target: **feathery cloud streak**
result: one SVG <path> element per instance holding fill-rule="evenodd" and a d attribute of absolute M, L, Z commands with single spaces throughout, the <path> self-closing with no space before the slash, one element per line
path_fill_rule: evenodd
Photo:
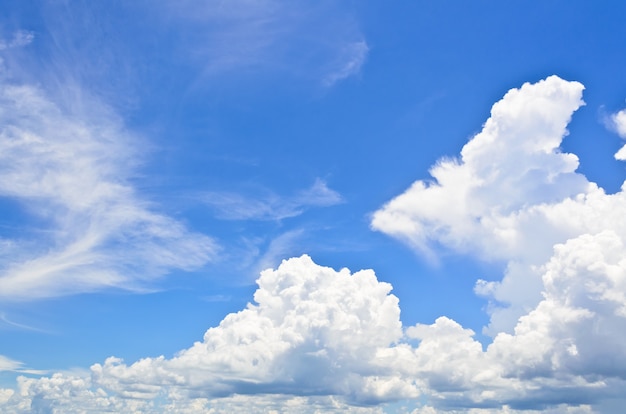
<path fill-rule="evenodd" d="M 227 220 L 280 220 L 300 215 L 307 209 L 313 207 L 323 207 L 335 205 L 343 202 L 341 195 L 328 187 L 324 181 L 317 179 L 311 188 L 299 192 L 292 196 L 281 197 L 272 193 L 259 197 L 248 197 L 236 193 L 220 192 L 213 192 L 205 193 L 202 198 L 204 202 L 216 210 L 218 217 Z"/>
<path fill-rule="evenodd" d="M 243 0 L 225 2 L 220 1 L 204 2 L 190 1 L 172 2 L 159 8 L 158 13 L 166 14 L 168 20 L 172 18 L 182 20 L 195 32 L 186 38 L 188 47 L 192 52 L 189 57 L 204 66 L 203 76 L 223 75 L 232 71 L 265 70 L 313 80 L 328 88 L 351 76 L 358 74 L 367 57 L 369 49 L 363 34 L 351 16 L 333 2 L 304 2 L 293 4 L 271 0 L 254 1 Z"/>
<path fill-rule="evenodd" d="M 54 101 L 40 88 L 3 79 L 0 100 L 0 196 L 17 204 L 28 214 L 38 218 L 38 225 L 21 228 L 2 240 L 8 248 L 0 258 L 0 297 L 4 300 L 25 300 L 92 291 L 105 288 L 140 289 L 149 281 L 174 269 L 193 269 L 203 265 L 215 255 L 216 244 L 206 236 L 190 232 L 177 220 L 157 212 L 150 203 L 137 194 L 131 183 L 133 169 L 141 155 L 140 140 L 125 129 L 122 122 L 110 109 L 80 93 L 84 100 L 70 105 Z"/>

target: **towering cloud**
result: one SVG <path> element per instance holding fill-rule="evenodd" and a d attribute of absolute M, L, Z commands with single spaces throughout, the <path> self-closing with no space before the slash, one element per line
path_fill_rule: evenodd
<path fill-rule="evenodd" d="M 493 336 L 500 331 L 511 331 L 519 316 L 535 306 L 542 299 L 541 266 L 551 257 L 554 245 L 580 235 L 610 229 L 624 233 L 624 194 L 608 195 L 599 187 L 577 172 L 578 160 L 577 155 L 561 152 L 560 145 L 573 112 L 583 104 L 581 98 L 583 87 L 579 82 L 567 82 L 554 75 L 540 82 L 509 91 L 501 101 L 495 104 L 484 128 L 463 147 L 459 158 L 441 160 L 431 171 L 434 182 L 417 181 L 404 193 L 389 202 L 373 216 L 372 227 L 408 243 L 419 251 L 432 254 L 431 243 L 435 242 L 458 252 L 473 254 L 488 260 L 505 260 L 508 264 L 505 278 L 499 283 L 477 282 L 476 292 L 508 306 L 494 310 L 489 331 Z"/>
<path fill-rule="evenodd" d="M 21 390 L 8 400 L 8 407 L 38 403 L 68 413 L 79 399 L 87 399 L 83 404 L 98 405 L 101 409 L 119 407 L 118 399 L 141 402 L 146 410 L 153 399 L 165 396 L 170 400 L 225 397 L 235 394 L 269 394 L 341 396 L 340 406 L 349 403 L 369 404 L 419 395 L 414 385 L 397 377 L 394 371 L 380 364 L 378 353 L 403 337 L 397 297 L 389 294 L 392 286 L 378 281 L 373 271 L 365 270 L 352 274 L 346 269 L 338 271 L 316 265 L 307 255 L 284 261 L 278 269 L 264 271 L 258 281 L 259 287 L 254 296 L 256 303 L 237 313 L 228 315 L 218 326 L 207 331 L 202 340 L 169 360 L 163 357 L 143 359 L 129 366 L 114 357 L 91 367 L 91 376 L 87 378 L 74 378 L 61 375 L 39 380 L 21 380 Z M 76 397 L 62 397 L 66 389 L 72 389 Z M 297 407 L 311 402 L 304 398 Z"/>

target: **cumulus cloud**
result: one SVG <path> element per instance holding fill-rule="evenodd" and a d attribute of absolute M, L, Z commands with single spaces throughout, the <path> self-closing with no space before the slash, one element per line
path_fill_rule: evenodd
<path fill-rule="evenodd" d="M 410 355 L 419 358 L 415 365 L 406 365 L 410 358 L 405 354 L 403 360 L 395 354 L 390 359 L 404 366 L 412 366 L 413 374 L 426 380 L 439 406 L 500 407 L 503 402 L 512 409 L 543 409 L 563 403 L 573 406 L 586 406 L 601 399 L 621 395 L 626 387 L 624 372 L 626 368 L 624 347 L 626 319 L 623 314 L 626 273 L 623 241 L 614 232 L 608 231 L 593 235 L 584 235 L 555 246 L 554 255 L 542 269 L 543 299 L 533 310 L 519 319 L 513 334 L 499 333 L 484 352 L 480 343 L 472 338 L 473 333 L 444 316 L 431 325 L 417 325 L 407 330 L 407 335 L 421 341 L 417 348 L 410 350 Z"/>
<path fill-rule="evenodd" d="M 501 331 L 511 331 L 519 317 L 535 307 L 541 299 L 541 274 L 537 268 L 551 257 L 553 245 L 585 233 L 596 233 L 605 229 L 624 228 L 624 193 L 609 195 L 576 171 L 579 163 L 577 155 L 561 152 L 560 144 L 567 131 L 566 127 L 574 111 L 582 105 L 582 85 L 552 76 L 535 84 L 526 84 L 510 91 L 494 107 L 482 130 L 463 147 L 459 158 L 441 160 L 430 171 L 434 182 L 417 181 L 404 193 L 392 200 L 373 215 L 372 227 L 406 242 L 419 251 L 434 255 L 431 246 L 436 243 L 458 252 L 476 254 L 484 259 L 508 262 L 506 273 L 501 282 L 478 282 L 476 292 L 494 300 L 491 325 L 487 331 L 493 335 Z"/>
<path fill-rule="evenodd" d="M 556 246 L 552 259 L 543 267 L 544 298 L 534 310 L 519 319 L 513 334 L 500 333 L 486 349 L 474 338 L 474 332 L 443 316 L 431 324 L 417 324 L 402 330 L 399 304 L 388 283 L 379 282 L 371 269 L 350 273 L 346 268 L 338 271 L 315 264 L 308 256 L 286 260 L 275 270 L 263 271 L 252 303 L 243 310 L 229 315 L 216 327 L 209 329 L 200 341 L 171 358 L 146 358 L 129 365 L 114 357 L 92 366 L 90 376 L 58 374 L 40 379 L 19 378 L 17 391 L 3 390 L 7 412 L 27 412 L 35 407 L 66 412 L 131 409 L 142 412 L 242 411 L 254 398 L 255 408 L 285 412 L 339 412 L 353 407 L 356 411 L 379 412 L 386 401 L 418 400 L 430 402 L 415 413 L 450 411 L 487 413 L 504 412 L 594 412 L 591 405 L 601 399 L 621 396 L 625 387 L 626 336 L 615 333 L 625 331 L 623 287 L 626 282 L 624 245 L 614 232 L 603 232 L 595 236 L 585 235 Z"/>
<path fill-rule="evenodd" d="M 156 211 L 153 205 L 138 195 L 131 182 L 132 173 L 141 155 L 140 139 L 125 130 L 122 121 L 108 108 L 78 90 L 71 102 L 52 98 L 40 87 L 3 80 L 0 98 L 0 196 L 17 204 L 29 217 L 21 223 L 11 223 L 21 229 L 5 236 L 2 243 L 7 247 L 0 256 L 0 297 L 4 300 L 23 300 L 92 291 L 108 287 L 139 289 L 144 283 L 173 269 L 192 269 L 201 266 L 214 256 L 217 247 L 209 237 L 188 231 L 182 223 Z M 67 85 L 69 96 L 73 85 Z"/>
<path fill-rule="evenodd" d="M 8 404 L 28 406 L 35 403 L 58 407 L 77 403 L 62 396 L 69 389 L 92 406 L 104 407 L 121 399 L 152 405 L 157 398 L 164 398 L 170 404 L 177 405 L 177 399 L 192 400 L 210 407 L 215 398 L 222 405 L 232 395 L 273 394 L 299 396 L 301 401 L 316 402 L 316 395 L 323 396 L 317 403 L 332 409 L 334 399 L 328 396 L 337 396 L 336 405 L 341 408 L 347 403 L 370 404 L 419 395 L 413 382 L 400 379 L 378 362 L 378 352 L 403 338 L 398 299 L 390 293 L 391 285 L 378 281 L 373 271 L 365 270 L 351 274 L 347 268 L 339 271 L 317 265 L 307 255 L 285 261 L 276 269 L 262 272 L 254 298 L 255 302 L 242 311 L 228 315 L 218 326 L 207 330 L 202 341 L 170 358 L 145 358 L 129 366 L 113 357 L 91 367 L 91 376 L 83 378 L 70 377 L 60 374 L 44 379 L 21 379 L 19 392 L 9 400 Z"/>
<path fill-rule="evenodd" d="M 573 111 L 581 105 L 581 84 L 554 77 L 510 91 L 494 108 L 485 128 L 464 147 L 459 160 L 443 160 L 432 171 L 434 183 L 418 182 L 375 214 L 373 226 L 426 251 L 434 241 L 457 251 L 477 254 L 485 259 L 509 262 L 502 282 L 479 282 L 475 290 L 497 302 L 510 304 L 492 313 L 493 342 L 484 347 L 470 330 L 444 315 L 432 323 L 402 328 L 398 299 L 390 293 L 392 285 L 378 281 L 373 271 L 338 271 L 317 265 L 307 255 L 285 261 L 275 270 L 262 271 L 253 302 L 206 332 L 203 339 L 172 357 L 145 358 L 129 365 L 114 356 L 91 367 L 91 376 L 56 375 L 40 379 L 19 378 L 17 390 L 0 390 L 0 400 L 8 412 L 26 412 L 35 408 L 71 412 L 77 405 L 88 410 L 186 411 L 236 411 L 258 395 L 264 408 L 288 412 L 340 411 L 354 406 L 375 412 L 391 401 L 411 400 L 418 406 L 414 413 L 453 412 L 487 413 L 550 412 L 592 413 L 602 409 L 604 402 L 622 398 L 626 389 L 626 197 L 624 190 L 610 195 L 576 172 L 577 158 L 558 149 Z M 515 303 L 516 289 L 524 298 Z M 506 324 L 497 318 L 506 315 Z"/>
<path fill-rule="evenodd" d="M 434 182 L 417 181 L 404 193 L 391 201 L 373 215 L 372 227 L 406 242 L 419 251 L 434 254 L 431 245 L 437 243 L 455 251 L 477 254 L 483 259 L 507 261 L 506 273 L 500 282 L 477 281 L 476 292 L 492 300 L 491 322 L 486 331 L 495 337 L 484 354 L 468 332 L 452 321 L 440 319 L 434 325 L 417 327 L 423 346 L 431 336 L 422 336 L 433 330 L 446 329 L 433 336 L 436 348 L 443 348 L 450 357 L 438 364 L 432 374 L 446 377 L 445 384 L 458 386 L 475 404 L 482 403 L 497 395 L 500 400 L 509 399 L 512 407 L 521 407 L 528 400 L 548 405 L 557 398 L 590 399 L 592 394 L 613 393 L 624 388 L 623 333 L 625 319 L 623 313 L 626 267 L 623 257 L 623 247 L 626 234 L 626 195 L 624 191 L 609 195 L 576 171 L 579 159 L 573 154 L 562 153 L 560 145 L 573 112 L 582 105 L 582 85 L 552 76 L 540 82 L 509 91 L 494 107 L 482 130 L 464 146 L 458 159 L 443 159 L 430 171 Z M 445 347 L 451 332 L 455 332 L 457 342 L 468 348 L 469 361 L 464 357 L 457 358 Z M 447 403 L 461 396 L 446 395 Z M 456 382 L 450 379 L 449 372 L 456 372 Z M 472 364 L 479 364 L 480 370 L 472 369 Z M 612 355 L 603 362 L 601 355 Z"/>
<path fill-rule="evenodd" d="M 325 182 L 317 178 L 312 186 L 291 196 L 280 196 L 270 192 L 257 197 L 252 197 L 230 192 L 206 192 L 202 197 L 203 202 L 215 209 L 219 218 L 230 220 L 280 220 L 300 215 L 307 209 L 314 207 L 325 207 L 342 203 L 343 199 L 339 193 L 329 188 Z"/>

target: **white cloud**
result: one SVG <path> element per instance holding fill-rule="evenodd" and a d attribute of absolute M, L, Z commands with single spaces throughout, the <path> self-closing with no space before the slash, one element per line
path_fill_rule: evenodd
<path fill-rule="evenodd" d="M 280 220 L 300 215 L 307 209 L 314 207 L 325 207 L 335 205 L 343 202 L 341 195 L 328 187 L 324 181 L 317 179 L 311 187 L 292 196 L 279 196 L 270 192 L 258 197 L 251 197 L 229 192 L 209 192 L 202 195 L 202 200 L 208 205 L 215 209 L 219 218 L 230 220 Z"/>
<path fill-rule="evenodd" d="M 432 254 L 431 243 L 439 243 L 458 252 L 474 253 L 487 260 L 505 260 L 508 264 L 502 282 L 477 281 L 476 292 L 493 300 L 491 322 L 487 332 L 496 337 L 484 353 L 471 333 L 444 317 L 432 325 L 409 329 L 406 333 L 416 335 L 422 341 L 414 353 L 417 357 L 430 346 L 446 355 L 432 364 L 423 364 L 431 388 L 441 391 L 441 404 L 463 401 L 468 406 L 506 400 L 513 409 L 533 401 L 537 406 L 565 400 L 587 402 L 600 395 L 616 395 L 623 391 L 626 365 L 622 351 L 625 340 L 626 263 L 623 259 L 626 234 L 626 190 L 610 195 L 575 171 L 578 165 L 577 156 L 561 152 L 559 147 L 572 113 L 581 105 L 582 85 L 553 77 L 509 91 L 501 101 L 495 104 L 483 130 L 464 146 L 459 159 L 441 160 L 431 171 L 434 183 L 417 182 L 374 214 L 372 227 L 405 241 L 418 250 Z M 454 349 L 466 349 L 460 355 Z M 432 352 L 424 361 L 431 362 Z"/>
<path fill-rule="evenodd" d="M 218 326 L 207 330 L 202 341 L 168 359 L 163 357 L 142 359 L 131 366 L 116 358 L 109 358 L 104 363 L 91 366 L 91 377 L 70 377 L 60 374 L 41 380 L 21 379 L 19 392 L 8 403 L 29 406 L 35 403 L 59 407 L 74 406 L 78 403 L 63 396 L 68 390 L 85 400 L 86 407 L 105 406 L 118 399 L 150 404 L 156 399 L 164 399 L 173 406 L 199 398 L 210 399 L 205 403 L 209 406 L 217 399 L 233 395 L 278 394 L 294 403 L 292 396 L 301 396 L 300 402 L 315 403 L 317 395 L 321 396 L 316 403 L 330 409 L 336 403 L 338 410 L 348 402 L 370 404 L 388 400 L 417 396 L 418 392 L 412 382 L 396 377 L 377 361 L 379 350 L 403 338 L 397 297 L 389 294 L 392 286 L 378 281 L 370 269 L 351 274 L 346 268 L 338 271 L 316 265 L 307 255 L 285 261 L 276 269 L 262 272 L 254 298 L 256 303 L 237 313 L 228 315 Z M 204 400 L 195 400 L 196 404 L 205 404 Z"/>
<path fill-rule="evenodd" d="M 0 355 L 0 371 L 14 371 L 18 369 L 23 365 L 21 362 L 13 360 L 2 355 Z"/>
<path fill-rule="evenodd" d="M 395 198 L 374 214 L 372 221 L 373 228 L 403 240 L 422 251 L 429 251 L 429 241 L 438 241 L 455 250 L 476 252 L 484 257 L 495 259 L 519 258 L 541 252 L 544 256 L 554 242 L 549 240 L 537 247 L 531 246 L 524 237 L 523 230 L 514 226 L 520 221 L 531 221 L 524 217 L 516 217 L 522 214 L 532 214 L 531 207 L 564 199 L 591 191 L 593 186 L 582 175 L 575 173 L 579 159 L 573 154 L 561 153 L 559 147 L 572 113 L 582 104 L 581 97 L 583 86 L 575 82 L 566 82 L 554 76 L 533 85 L 525 84 L 522 88 L 509 91 L 504 98 L 493 106 L 492 112 L 482 131 L 463 147 L 460 159 L 442 159 L 430 171 L 435 182 L 417 181 L 403 194 Z"/>
<path fill-rule="evenodd" d="M 543 299 L 536 308 L 519 319 L 513 334 L 499 333 L 484 352 L 472 333 L 446 317 L 439 318 L 433 325 L 418 325 L 407 330 L 407 335 L 421 340 L 418 347 L 400 354 L 397 349 L 389 351 L 389 360 L 412 371 L 413 375 L 427 381 L 433 397 L 441 407 L 457 405 L 468 407 L 492 406 L 504 403 L 515 409 L 537 409 L 563 403 L 573 407 L 582 404 L 581 411 L 589 409 L 588 404 L 607 397 L 622 395 L 626 385 L 626 370 L 624 296 L 626 292 L 626 261 L 623 241 L 614 232 L 608 231 L 593 236 L 584 235 L 557 246 L 553 256 L 543 268 Z"/>
<path fill-rule="evenodd" d="M 24 366 L 22 362 L 14 360 L 5 356 L 0 355 L 0 372 L 4 371 L 18 373 L 38 375 L 43 375 L 47 373 L 47 371 L 30 369 Z M 0 402 L 2 398 L 2 393 L 0 391 Z"/>
<path fill-rule="evenodd" d="M 129 180 L 140 155 L 139 138 L 130 134 L 111 110 L 84 95 L 81 91 L 73 95 L 80 101 L 66 102 L 58 99 L 54 102 L 41 88 L 5 81 L 2 85 L 0 98 L 0 196 L 16 201 L 35 221 L 22 224 L 19 235 L 8 237 L 6 243 L 11 247 L 10 255 L 2 255 L 0 263 L 0 297 L 4 300 L 23 300 L 92 291 L 110 287 L 139 290 L 147 282 L 173 269 L 192 269 L 201 266 L 215 255 L 216 245 L 206 236 L 189 232 L 181 222 L 156 212 L 153 206 L 137 194 Z"/>
<path fill-rule="evenodd" d="M 17 392 L 3 391 L 7 401 L 3 407 L 23 407 L 13 412 L 26 412 L 35 407 L 55 408 L 64 412 L 76 412 L 78 407 L 94 411 L 107 409 L 146 412 L 239 411 L 254 398 L 255 406 L 285 412 L 334 412 L 369 405 L 368 412 L 382 410 L 381 402 L 420 398 L 430 404 L 415 412 L 517 412 L 523 410 L 565 412 L 593 412 L 590 405 L 604 398 L 623 396 L 626 362 L 624 298 L 626 279 L 625 246 L 613 231 L 592 236 L 585 235 L 556 247 L 552 258 L 542 269 L 544 298 L 535 309 L 519 320 L 513 334 L 500 333 L 485 351 L 472 331 L 443 316 L 430 325 L 418 324 L 402 332 L 398 299 L 390 293 L 391 285 L 379 281 L 370 269 L 351 274 L 346 268 L 338 271 L 316 265 L 307 255 L 285 261 L 277 269 L 264 271 L 259 279 L 254 304 L 239 312 L 228 315 L 219 325 L 206 331 L 203 340 L 169 358 L 146 358 L 129 365 L 114 357 L 91 367 L 91 376 L 58 374 L 42 379 L 19 379 Z"/>
<path fill-rule="evenodd" d="M 407 399 L 423 405 L 415 413 L 450 412 L 486 413 L 505 412 L 594 412 L 612 400 L 623 401 L 626 378 L 626 192 L 609 195 L 577 173 L 575 155 L 561 153 L 558 148 L 570 115 L 581 103 L 582 85 L 554 77 L 510 92 L 495 107 L 485 129 L 464 147 L 460 161 L 444 161 L 432 170 L 437 181 L 429 185 L 420 182 L 374 215 L 374 225 L 424 250 L 434 240 L 456 250 L 478 254 L 483 258 L 509 261 L 507 272 L 500 283 L 479 283 L 476 290 L 498 301 L 518 305 L 501 329 L 495 329 L 502 310 L 492 314 L 493 341 L 485 347 L 473 337 L 475 332 L 444 316 L 431 323 L 402 328 L 398 299 L 390 293 L 391 285 L 378 281 L 373 271 L 337 271 L 316 265 L 307 255 L 285 261 L 277 269 L 262 272 L 252 305 L 228 316 L 218 326 L 208 330 L 201 341 L 171 357 L 146 358 L 129 365 L 114 357 L 92 367 L 90 377 L 57 374 L 45 379 L 20 379 L 17 392 L 2 390 L 0 396 L 10 413 L 44 407 L 70 413 L 76 405 L 128 411 L 131 404 L 137 412 L 211 410 L 237 411 L 258 394 L 266 411 L 299 411 L 304 403 L 323 411 L 340 411 L 350 405 L 380 410 L 385 402 Z M 455 200 L 450 210 L 443 208 L 448 200 Z M 422 204 L 415 202 L 415 193 L 420 195 Z M 515 303 L 516 291 L 524 297 Z"/>
<path fill-rule="evenodd" d="M 502 100 L 494 105 L 490 117 L 481 131 L 464 146 L 459 159 L 443 159 L 430 170 L 435 182 L 417 181 L 403 194 L 395 198 L 373 215 L 372 227 L 404 241 L 420 251 L 432 255 L 431 242 L 439 243 L 458 252 L 472 253 L 489 260 L 503 260 L 509 263 L 503 281 L 488 283 L 479 281 L 476 292 L 494 299 L 492 320 L 488 332 L 493 335 L 502 330 L 511 331 L 518 317 L 528 312 L 541 300 L 541 275 L 537 268 L 548 260 L 555 244 L 587 232 L 596 232 L 617 226 L 624 228 L 622 194 L 607 196 L 602 189 L 577 172 L 578 160 L 577 155 L 561 152 L 560 145 L 573 112 L 583 104 L 581 98 L 583 87 L 580 83 L 564 81 L 554 75 L 535 84 L 524 84 L 522 88 L 509 91 Z"/>

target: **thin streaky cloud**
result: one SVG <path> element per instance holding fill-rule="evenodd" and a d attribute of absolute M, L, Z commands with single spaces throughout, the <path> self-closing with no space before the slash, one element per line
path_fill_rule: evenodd
<path fill-rule="evenodd" d="M 53 333 L 47 330 L 17 322 L 10 320 L 7 316 L 3 311 L 0 315 L 0 322 L 4 323 L 10 327 L 22 330 L 30 331 L 48 334 Z"/>
<path fill-rule="evenodd" d="M 355 75 L 359 73 L 366 60 L 369 50 L 367 43 L 363 40 L 345 44 L 339 54 L 336 65 L 329 74 L 326 75 L 322 83 L 328 87 L 332 86 L 338 82 Z"/>
<path fill-rule="evenodd" d="M 173 269 L 191 270 L 200 267 L 215 257 L 217 246 L 208 236 L 188 231 L 183 224 L 172 218 L 157 212 L 154 204 L 142 198 L 133 187 L 130 178 L 141 153 L 137 144 L 140 140 L 125 129 L 121 121 L 112 110 L 82 91 L 72 94 L 81 97 L 80 106 L 75 102 L 65 105 L 66 96 L 50 98 L 43 89 L 27 84 L 4 83 L 0 95 L 0 117 L 3 126 L 0 132 L 0 194 L 19 203 L 29 215 L 38 219 L 48 231 L 47 237 L 37 238 L 24 234 L 18 239 L 9 239 L 14 253 L 0 264 L 0 296 L 5 300 L 27 300 L 114 288 L 140 290 L 151 281 Z"/>
<path fill-rule="evenodd" d="M 265 250 L 252 267 L 252 270 L 255 276 L 264 270 L 276 267 L 284 257 L 290 257 L 294 255 L 296 247 L 305 234 L 305 229 L 294 229 L 283 233 L 272 239 Z"/>
<path fill-rule="evenodd" d="M 339 193 L 329 188 L 324 181 L 317 179 L 310 188 L 298 192 L 291 196 L 280 196 L 267 191 L 262 195 L 256 197 L 230 192 L 208 192 L 202 195 L 203 202 L 215 210 L 217 217 L 226 220 L 261 220 L 268 221 L 281 220 L 301 215 L 308 209 L 316 207 L 326 207 L 343 203 L 343 198 Z"/>
<path fill-rule="evenodd" d="M 203 2 L 192 1 L 169 3 L 159 8 L 157 14 L 165 13 L 169 19 L 173 18 L 193 28 L 194 34 L 188 44 L 182 45 L 192 51 L 188 58 L 198 65 L 203 65 L 204 69 L 199 78 L 199 82 L 211 77 L 220 76 L 234 72 L 244 73 L 251 70 L 287 73 L 296 77 L 320 81 L 324 86 L 329 87 L 351 76 L 358 74 L 365 60 L 368 50 L 367 44 L 362 33 L 347 12 L 338 10 L 333 2 L 288 3 L 271 0 L 256 1 L 237 0 L 228 2 L 214 2 L 210 8 Z"/>
<path fill-rule="evenodd" d="M 31 44 L 35 36 L 33 32 L 24 30 L 18 30 L 13 33 L 12 37 L 8 40 L 2 39 L 0 37 L 0 51 L 7 49 L 22 47 Z"/>
<path fill-rule="evenodd" d="M 40 375 L 39 376 L 48 374 L 51 371 L 45 370 L 41 370 L 31 369 L 24 366 L 24 363 L 14 360 L 3 355 L 0 355 L 0 372 L 12 372 L 22 374 Z M 2 395 L 2 391 L 0 388 L 0 396 Z M 2 402 L 0 398 L 0 405 Z"/>
<path fill-rule="evenodd" d="M 14 360 L 13 360 L 5 356 L 1 355 L 0 356 L 0 372 L 3 371 L 14 371 L 22 367 L 24 363 Z"/>

